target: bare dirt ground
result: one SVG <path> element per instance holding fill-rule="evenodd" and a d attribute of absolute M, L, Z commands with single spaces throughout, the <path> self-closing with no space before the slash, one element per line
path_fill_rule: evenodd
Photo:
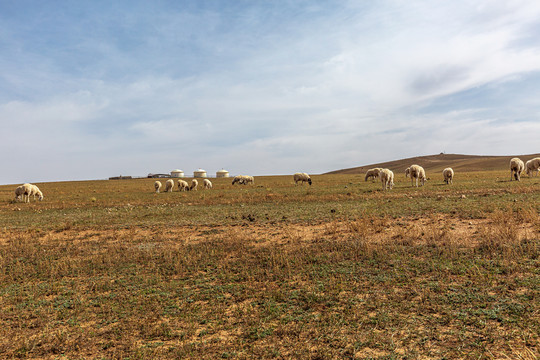
<path fill-rule="evenodd" d="M 533 263 L 536 258 L 540 227 L 533 212 L 514 215 L 503 212 L 496 212 L 484 219 L 464 219 L 443 214 L 411 218 L 374 217 L 293 223 L 260 224 L 248 221 L 237 225 L 136 226 L 112 229 L 0 230 L 0 244 L 18 260 L 10 262 L 5 255 L 5 278 L 13 282 L 4 292 L 3 320 L 7 325 L 1 332 L 0 348 L 12 358 L 303 358 L 389 359 L 394 358 L 508 358 L 537 359 L 538 340 L 533 335 L 537 328 Z"/>
<path fill-rule="evenodd" d="M 225 237 L 239 237 L 246 239 L 257 246 L 268 246 L 289 244 L 293 242 L 298 244 L 312 242 L 323 236 L 330 236 L 336 239 L 349 236 L 361 236 L 373 243 L 383 243 L 391 239 L 406 237 L 416 243 L 424 242 L 433 238 L 433 232 L 443 232 L 440 236 L 451 240 L 457 245 L 465 247 L 475 247 L 478 243 L 478 234 L 487 229 L 504 226 L 493 219 L 461 219 L 440 214 L 436 216 L 410 219 L 372 219 L 363 225 L 361 220 L 336 220 L 329 222 L 321 222 L 310 224 L 305 223 L 259 224 L 253 223 L 238 225 L 214 225 L 210 226 L 198 225 L 162 227 L 134 227 L 127 229 L 101 230 L 70 230 L 42 232 L 38 235 L 41 243 L 70 241 L 76 244 L 82 242 L 100 241 L 105 237 L 119 241 L 125 241 L 128 237 L 135 241 L 150 243 L 154 240 L 162 245 L 176 243 L 186 244 L 199 242 L 207 239 L 209 235 L 219 235 Z M 540 232 L 540 226 L 526 222 L 512 225 L 516 238 L 524 238 Z M 6 229 L 0 239 L 0 244 L 6 244 L 9 238 L 8 233 L 13 232 Z"/>

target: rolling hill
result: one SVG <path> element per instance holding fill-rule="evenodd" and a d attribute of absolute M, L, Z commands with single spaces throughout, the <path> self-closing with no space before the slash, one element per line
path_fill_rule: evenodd
<path fill-rule="evenodd" d="M 442 171 L 445 167 L 452 167 L 455 171 L 459 171 L 463 172 L 468 171 L 503 170 L 509 169 L 509 163 L 511 158 L 518 157 L 525 162 L 530 159 L 536 157 L 540 157 L 540 154 L 501 156 L 468 155 L 458 154 L 441 154 L 436 155 L 420 156 L 380 163 L 371 164 L 367 165 L 328 172 L 325 174 L 360 174 L 365 173 L 368 169 L 376 167 L 388 168 L 394 171 L 403 171 L 412 164 L 417 164 L 423 167 L 428 172 Z"/>

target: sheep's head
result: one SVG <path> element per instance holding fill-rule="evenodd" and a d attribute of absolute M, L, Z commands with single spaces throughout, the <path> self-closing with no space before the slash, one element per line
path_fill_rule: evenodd
<path fill-rule="evenodd" d="M 410 167 L 406 169 L 405 172 L 405 176 L 408 177 L 410 173 Z"/>
<path fill-rule="evenodd" d="M 311 185 L 312 185 L 312 181 L 311 178 L 308 178 L 308 184 Z"/>

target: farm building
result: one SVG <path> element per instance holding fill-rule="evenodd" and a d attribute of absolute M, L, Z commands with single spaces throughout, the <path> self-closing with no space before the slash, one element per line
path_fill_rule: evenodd
<path fill-rule="evenodd" d="M 207 177 L 207 172 L 204 170 L 199 168 L 198 170 L 194 171 L 194 177 L 197 178 L 202 178 Z"/>
<path fill-rule="evenodd" d="M 225 178 L 229 177 L 229 172 L 226 170 L 222 169 L 216 172 L 216 177 L 219 178 Z"/>
<path fill-rule="evenodd" d="M 171 177 L 176 178 L 183 178 L 184 176 L 184 172 L 181 170 L 175 169 L 177 170 L 172 170 L 171 173 Z"/>

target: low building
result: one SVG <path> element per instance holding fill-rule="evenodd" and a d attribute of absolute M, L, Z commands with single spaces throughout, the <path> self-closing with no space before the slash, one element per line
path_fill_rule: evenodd
<path fill-rule="evenodd" d="M 216 172 L 216 177 L 219 178 L 225 178 L 229 177 L 229 172 L 226 170 L 222 169 Z"/>
<path fill-rule="evenodd" d="M 117 180 L 132 179 L 132 176 L 125 176 L 119 175 L 121 176 L 113 177 L 109 177 L 109 180 Z"/>
<path fill-rule="evenodd" d="M 183 178 L 184 176 L 184 172 L 181 170 L 176 169 L 176 170 L 171 171 L 171 177 L 176 178 Z"/>
<path fill-rule="evenodd" d="M 198 170 L 194 171 L 194 177 L 197 178 L 203 178 L 207 177 L 207 172 L 204 170 L 199 168 Z"/>

